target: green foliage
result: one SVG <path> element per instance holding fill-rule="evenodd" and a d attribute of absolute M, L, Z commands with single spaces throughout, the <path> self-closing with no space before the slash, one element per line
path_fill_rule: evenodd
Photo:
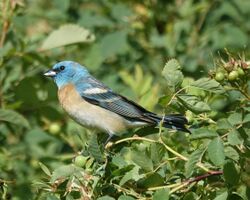
<path fill-rule="evenodd" d="M 48 50 L 53 48 L 60 47 L 71 44 L 85 42 L 92 42 L 94 39 L 94 35 L 91 34 L 88 30 L 76 25 L 72 24 L 73 25 L 65 25 L 61 27 L 57 30 L 53 31 L 43 42 L 42 47 L 41 45 L 41 50 Z"/>
<path fill-rule="evenodd" d="M 218 200 L 231 199 L 250 199 L 250 76 L 249 19 L 250 3 L 244 0 L 218 1 L 191 1 L 107 1 L 59 0 L 45 1 L 1 0 L 0 5 L 0 170 L 0 199 L 44 199 L 51 200 L 68 199 L 117 199 L 122 200 L 145 199 L 182 199 L 186 200 L 203 199 L 214 199 Z M 104 149 L 103 145 L 107 135 L 90 131 L 72 121 L 59 106 L 56 94 L 56 87 L 52 81 L 42 76 L 43 72 L 59 60 L 74 60 L 86 66 L 92 74 L 118 92 L 137 102 L 149 110 L 162 114 L 179 113 L 187 116 L 191 135 L 166 129 L 148 127 L 129 131 Z"/>
<path fill-rule="evenodd" d="M 214 164 L 214 165 L 219 166 L 223 165 L 224 161 L 225 161 L 224 148 L 223 144 L 220 138 L 218 137 L 217 137 L 211 141 L 208 146 L 208 155 L 210 159 Z"/>

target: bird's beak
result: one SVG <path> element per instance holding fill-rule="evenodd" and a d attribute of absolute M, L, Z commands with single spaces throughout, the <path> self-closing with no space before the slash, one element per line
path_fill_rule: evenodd
<path fill-rule="evenodd" d="M 57 73 L 53 70 L 49 70 L 45 72 L 44 75 L 44 76 L 51 77 L 52 77 L 56 76 Z"/>

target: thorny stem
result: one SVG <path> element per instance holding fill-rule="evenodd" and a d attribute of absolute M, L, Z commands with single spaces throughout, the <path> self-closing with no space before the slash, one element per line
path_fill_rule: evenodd
<path fill-rule="evenodd" d="M 151 191 L 167 188 L 173 188 L 170 192 L 170 194 L 173 193 L 178 190 L 191 184 L 192 183 L 197 182 L 206 178 L 211 177 L 209 176 L 219 175 L 223 174 L 223 171 L 213 171 L 213 172 L 202 175 L 192 178 L 186 180 L 180 183 L 176 183 L 163 186 L 160 186 L 148 188 L 148 190 L 152 190 Z"/>
<path fill-rule="evenodd" d="M 198 176 L 194 178 L 189 179 L 185 181 L 179 186 L 176 186 L 178 187 L 172 189 L 170 192 L 170 194 L 171 194 L 180 189 L 187 186 L 188 185 L 190 185 L 192 183 L 197 182 L 211 176 L 218 175 L 222 175 L 223 173 L 223 171 L 215 171 L 202 175 Z"/>

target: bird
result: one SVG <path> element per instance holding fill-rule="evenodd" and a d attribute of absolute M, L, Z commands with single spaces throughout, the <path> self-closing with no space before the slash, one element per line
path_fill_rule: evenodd
<path fill-rule="evenodd" d="M 114 135 L 118 136 L 128 129 L 149 126 L 159 126 L 160 124 L 164 127 L 190 133 L 190 130 L 186 128 L 187 120 L 185 117 L 179 114 L 173 114 L 162 116 L 156 114 L 148 110 L 131 100 L 115 92 L 90 74 L 87 69 L 87 68 L 74 61 L 62 61 L 57 63 L 49 70 L 44 73 L 44 76 L 52 78 L 56 84 L 58 89 L 58 98 L 61 105 L 71 118 L 81 125 L 90 129 L 96 129 L 100 131 L 108 133 L 108 137 L 105 143 L 106 145 Z"/>

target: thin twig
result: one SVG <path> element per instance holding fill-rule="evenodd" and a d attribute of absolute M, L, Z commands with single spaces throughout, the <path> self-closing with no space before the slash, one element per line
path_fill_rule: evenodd
<path fill-rule="evenodd" d="M 133 196 L 139 199 L 143 200 L 146 199 L 144 200 L 148 199 L 141 196 L 141 195 L 134 191 L 132 193 L 132 191 L 122 187 L 119 185 L 112 183 L 112 184 L 116 189 L 124 192 L 129 195 Z"/>
<path fill-rule="evenodd" d="M 197 182 L 206 178 L 211 177 L 209 176 L 222 175 L 223 173 L 223 171 L 209 171 L 211 172 L 203 175 L 198 176 L 194 178 L 189 179 L 185 181 L 180 185 L 175 188 L 174 188 L 170 191 L 170 195 L 171 194 L 184 187 L 186 187 L 186 186 L 191 184 L 192 183 Z"/>
<path fill-rule="evenodd" d="M 155 143 L 157 143 L 157 141 L 150 139 L 142 137 L 134 136 L 135 137 L 130 137 L 119 140 L 113 143 L 112 145 L 114 145 L 128 141 L 135 140 L 145 141 Z"/>
<path fill-rule="evenodd" d="M 221 139 L 225 138 L 224 137 L 228 136 L 228 134 L 235 128 L 233 127 L 229 129 L 225 134 L 221 136 Z M 242 128 L 242 124 L 238 124 L 240 125 L 236 126 L 235 130 L 236 128 L 236 130 L 240 128 L 241 126 Z"/>
<path fill-rule="evenodd" d="M 9 184 L 14 183 L 17 181 L 13 180 L 6 180 L 0 179 L 0 183 L 11 183 Z"/>
<path fill-rule="evenodd" d="M 177 95 L 184 90 L 192 86 L 189 85 L 187 86 L 182 88 L 175 93 L 171 98 L 167 105 L 168 106 L 169 106 Z"/>
<path fill-rule="evenodd" d="M 181 181 L 180 183 L 176 183 L 162 186 L 152 187 L 148 188 L 149 191 L 153 191 L 161 189 L 170 188 L 168 189 L 172 188 L 177 187 L 182 184 Z"/>
<path fill-rule="evenodd" d="M 149 191 L 153 191 L 166 188 L 174 188 L 169 192 L 172 193 L 184 187 L 186 187 L 186 186 L 191 184 L 192 183 L 197 182 L 204 179 L 209 177 L 212 176 L 219 175 L 223 174 L 223 171 L 210 171 L 210 173 L 209 173 L 192 178 L 186 180 L 182 182 L 178 183 L 171 184 L 162 186 L 152 187 L 148 188 Z"/>
<path fill-rule="evenodd" d="M 159 141 L 157 141 L 150 139 L 142 137 L 141 137 L 135 136 L 137 137 L 132 137 L 126 138 L 119 140 L 112 144 L 114 145 L 127 141 L 136 140 L 145 141 L 153 143 L 157 143 L 162 144 L 165 148 L 166 149 L 173 154 L 182 160 L 187 161 L 188 161 L 188 158 L 182 155 L 174 150 L 170 147 L 164 143 L 161 137 L 160 136 Z M 211 171 L 201 163 L 197 163 L 196 165 L 200 168 L 209 173 Z"/>
<path fill-rule="evenodd" d="M 210 171 L 210 173 L 205 174 L 198 176 L 197 177 L 186 180 L 186 182 L 190 183 L 188 184 L 195 182 L 197 182 L 211 176 L 218 175 L 222 175 L 223 173 L 223 171 L 221 170 L 217 171 Z"/>

